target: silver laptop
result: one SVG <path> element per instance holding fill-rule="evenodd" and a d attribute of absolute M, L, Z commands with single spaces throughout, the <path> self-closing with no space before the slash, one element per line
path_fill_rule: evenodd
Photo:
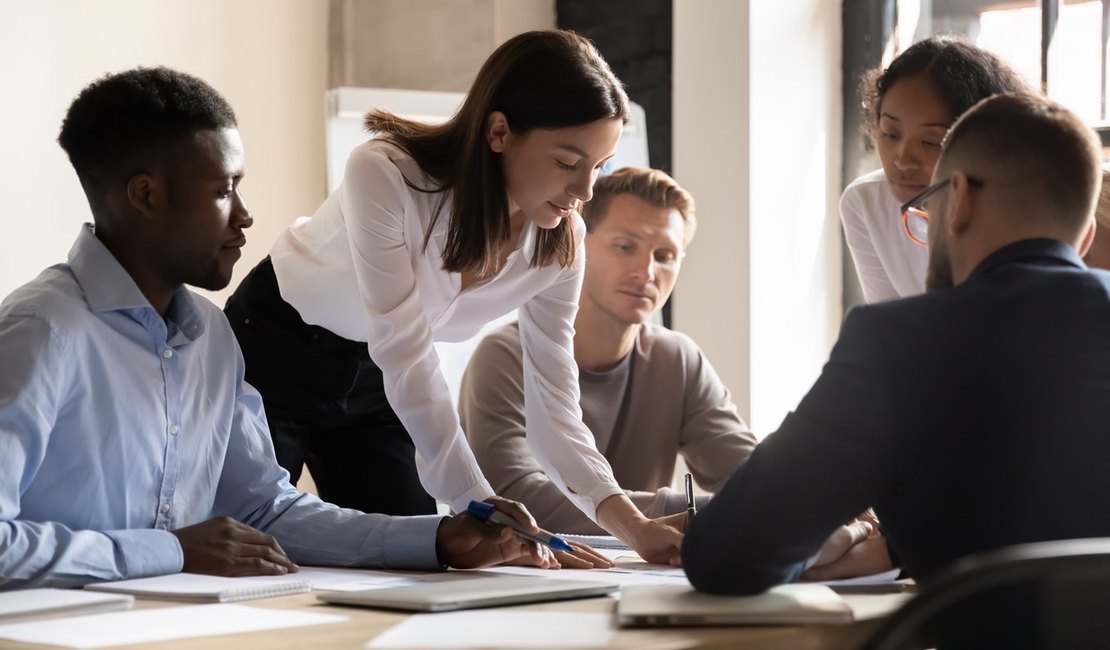
<path fill-rule="evenodd" d="M 625 586 L 622 590 L 617 612 L 619 626 L 630 627 L 724 625 L 785 625 L 847 623 L 853 620 L 852 610 L 845 601 L 828 587 L 822 585 L 797 583 L 777 586 L 764 593 L 752 596 L 721 596 L 699 593 L 688 585 Z"/>
<path fill-rule="evenodd" d="M 498 576 L 440 582 L 431 582 L 405 586 L 349 592 L 324 592 L 317 595 L 320 601 L 335 604 L 414 611 L 433 612 L 602 596 L 618 590 L 618 585 L 592 581 L 584 581 L 525 576 Z"/>

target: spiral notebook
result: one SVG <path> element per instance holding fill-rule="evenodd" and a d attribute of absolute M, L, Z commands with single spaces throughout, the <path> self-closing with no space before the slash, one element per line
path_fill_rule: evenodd
<path fill-rule="evenodd" d="M 574 542 L 587 545 L 593 548 L 598 549 L 630 550 L 630 548 L 626 543 L 615 537 L 603 535 L 591 535 L 567 533 L 559 533 L 558 536 L 569 542 Z"/>
<path fill-rule="evenodd" d="M 221 577 L 186 573 L 180 573 L 154 577 L 88 584 L 85 589 L 105 592 L 129 594 L 142 598 L 195 602 L 213 602 L 226 603 L 309 592 L 312 588 L 311 582 L 291 576 Z"/>

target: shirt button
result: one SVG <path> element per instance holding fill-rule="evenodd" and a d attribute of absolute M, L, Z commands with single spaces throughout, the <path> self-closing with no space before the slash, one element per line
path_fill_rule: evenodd
<path fill-rule="evenodd" d="M 161 512 L 164 513 L 168 513 L 170 510 L 170 503 L 166 502 L 168 503 L 164 503 L 161 507 Z"/>
<path fill-rule="evenodd" d="M 171 435 L 177 435 L 179 432 L 179 426 L 177 425 L 172 425 L 169 430 Z"/>
<path fill-rule="evenodd" d="M 173 352 L 171 349 L 167 348 L 162 353 L 164 358 L 168 359 L 172 358 L 173 354 Z"/>

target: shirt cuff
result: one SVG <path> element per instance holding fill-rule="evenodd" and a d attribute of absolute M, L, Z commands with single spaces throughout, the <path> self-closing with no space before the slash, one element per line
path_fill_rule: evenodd
<path fill-rule="evenodd" d="M 604 500 L 615 495 L 625 495 L 624 491 L 615 482 L 611 483 L 606 482 L 600 484 L 586 495 L 586 500 L 591 508 L 586 514 L 596 523 L 597 521 L 597 509 Z M 580 495 L 573 495 L 572 500 L 582 501 L 582 499 Z"/>
<path fill-rule="evenodd" d="M 104 533 L 115 542 L 118 553 L 122 559 L 123 577 L 129 579 L 177 573 L 181 571 L 183 566 L 183 553 L 178 539 L 172 532 L 153 529 L 129 529 L 125 530 L 108 531 Z"/>
<path fill-rule="evenodd" d="M 382 555 L 384 568 L 424 570 L 438 570 L 444 568 L 437 555 L 436 548 L 437 532 L 443 517 L 435 515 L 425 516 L 392 517 L 387 525 L 383 538 L 383 550 Z"/>
<path fill-rule="evenodd" d="M 488 482 L 484 480 L 476 485 L 461 496 L 455 499 L 451 504 L 452 511 L 456 513 L 466 513 L 471 501 L 482 501 L 496 494 Z"/>

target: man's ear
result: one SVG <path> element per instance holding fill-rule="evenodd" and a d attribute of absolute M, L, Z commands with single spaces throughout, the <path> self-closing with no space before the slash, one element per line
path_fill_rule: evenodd
<path fill-rule="evenodd" d="M 487 141 L 491 150 L 496 153 L 502 153 L 505 147 L 505 143 L 510 133 L 508 122 L 506 116 L 501 111 L 492 111 L 489 116 L 487 122 Z"/>
<path fill-rule="evenodd" d="M 953 171 L 949 178 L 949 182 L 947 207 L 948 213 L 946 221 L 949 235 L 955 235 L 963 234 L 971 225 L 976 215 L 975 204 L 977 197 L 966 174 L 961 171 Z"/>
<path fill-rule="evenodd" d="M 165 198 L 164 188 L 154 176 L 145 172 L 134 174 L 129 180 L 126 187 L 128 204 L 134 210 L 146 217 L 154 216 L 159 210 Z"/>
<path fill-rule="evenodd" d="M 1097 223 L 1094 217 L 1088 219 L 1087 225 L 1078 242 L 1077 252 L 1081 258 L 1085 257 L 1093 244 L 1096 235 Z"/>

